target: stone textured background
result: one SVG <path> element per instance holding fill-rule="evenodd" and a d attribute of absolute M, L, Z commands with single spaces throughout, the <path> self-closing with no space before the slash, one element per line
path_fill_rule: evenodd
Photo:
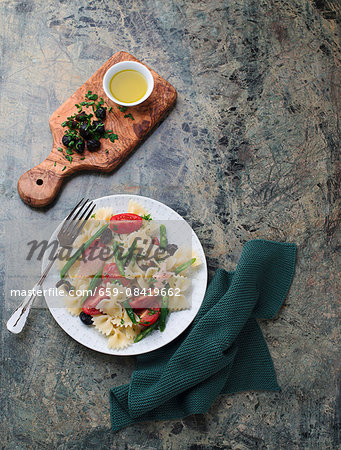
<path fill-rule="evenodd" d="M 0 93 L 1 175 L 0 183 L 2 234 L 0 257 L 3 292 L 1 303 L 1 447 L 12 449 L 24 448 L 213 449 L 332 449 L 340 445 L 340 400 L 338 388 L 339 330 L 340 265 L 336 262 L 340 249 L 340 53 L 339 2 L 316 0 L 170 0 L 56 1 L 50 0 L 0 1 L 1 63 Z M 20 337 L 9 335 L 4 324 L 13 309 L 6 305 L 9 277 L 20 272 L 20 261 L 15 270 L 9 263 L 4 227 L 11 222 L 61 219 L 81 196 L 97 197 L 124 192 L 138 193 L 161 200 L 184 216 L 192 225 L 205 248 L 211 275 L 217 266 L 234 269 L 244 243 L 254 237 L 298 243 L 296 275 L 290 293 L 277 320 L 261 323 L 272 355 L 282 390 L 278 393 L 244 393 L 219 398 L 205 416 L 192 416 L 180 421 L 142 424 L 113 434 L 110 430 L 108 388 L 128 382 L 135 359 L 104 356 L 81 347 L 60 329 L 46 309 L 33 309 L 27 328 Z M 21 203 L 15 186 L 21 174 L 44 159 L 51 146 L 48 116 L 115 51 L 127 50 L 157 70 L 179 90 L 178 103 L 169 116 L 113 175 L 83 174 L 69 180 L 53 207 L 37 211 Z"/>

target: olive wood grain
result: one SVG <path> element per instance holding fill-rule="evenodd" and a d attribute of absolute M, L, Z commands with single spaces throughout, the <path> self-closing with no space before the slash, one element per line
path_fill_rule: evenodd
<path fill-rule="evenodd" d="M 64 103 L 51 115 L 49 123 L 53 138 L 53 146 L 52 150 L 46 159 L 38 165 L 24 173 L 18 181 L 18 193 L 25 203 L 35 207 L 41 207 L 47 205 L 55 198 L 59 191 L 64 179 L 74 173 L 84 170 L 92 170 L 110 172 L 127 157 L 134 148 L 169 110 L 176 100 L 177 93 L 174 87 L 154 71 L 150 69 L 154 79 L 154 90 L 148 99 L 140 105 L 128 108 L 134 119 L 124 118 L 124 114 L 117 107 L 104 93 L 102 82 L 105 72 L 115 63 L 126 60 L 138 61 L 135 57 L 125 52 L 117 52 L 97 71 Z M 106 129 L 112 129 L 120 138 L 113 143 L 108 139 L 101 139 L 101 148 L 97 151 L 91 152 L 86 149 L 81 156 L 74 151 L 72 163 L 67 160 L 62 152 L 58 151 L 58 147 L 64 148 L 62 141 L 65 129 L 61 125 L 66 119 L 77 111 L 75 104 L 85 101 L 85 95 L 90 90 L 103 98 L 112 109 L 107 115 L 104 123 Z M 92 112 L 90 108 L 85 111 Z"/>

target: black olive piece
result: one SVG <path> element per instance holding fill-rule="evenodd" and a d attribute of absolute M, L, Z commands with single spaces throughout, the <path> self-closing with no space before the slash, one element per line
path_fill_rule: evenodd
<path fill-rule="evenodd" d="M 82 123 L 82 125 L 80 127 L 79 133 L 83 138 L 87 140 L 91 139 L 92 135 L 90 127 L 89 128 L 88 123 Z"/>
<path fill-rule="evenodd" d="M 99 121 L 93 121 L 93 129 L 92 129 L 94 133 L 97 133 L 102 136 L 104 134 L 105 130 L 105 128 L 103 123 L 100 119 Z"/>
<path fill-rule="evenodd" d="M 62 142 L 65 147 L 68 147 L 70 143 L 72 140 L 72 138 L 68 137 L 70 136 L 64 135 L 62 139 Z"/>
<path fill-rule="evenodd" d="M 113 236 L 112 231 L 108 228 L 107 228 L 101 233 L 100 237 L 100 241 L 104 244 L 109 244 L 112 240 Z"/>
<path fill-rule="evenodd" d="M 64 286 L 64 288 L 66 292 L 70 292 L 70 291 L 75 289 L 73 285 L 67 280 L 61 279 L 56 283 L 56 287 L 58 288 L 62 286 Z"/>
<path fill-rule="evenodd" d="M 106 116 L 106 109 L 102 107 L 99 107 L 95 112 L 95 116 L 99 119 L 104 120 Z"/>
<path fill-rule="evenodd" d="M 69 121 L 68 126 L 69 124 L 69 128 L 74 129 L 78 127 L 78 122 L 75 120 L 71 120 L 73 121 Z"/>
<path fill-rule="evenodd" d="M 91 151 L 95 151 L 100 148 L 100 144 L 101 145 L 99 141 L 94 139 L 92 139 L 87 141 L 87 149 Z"/>
<path fill-rule="evenodd" d="M 179 247 L 175 244 L 168 244 L 166 249 L 167 251 L 171 256 L 174 255 L 174 254 L 178 248 Z"/>
<path fill-rule="evenodd" d="M 88 314 L 87 314 L 82 311 L 79 316 L 81 321 L 86 325 L 92 325 L 93 321 L 92 323 L 92 316 Z"/>
<path fill-rule="evenodd" d="M 75 120 L 78 122 L 83 122 L 83 121 L 87 120 L 87 114 L 83 112 L 81 112 L 75 116 Z"/>
<path fill-rule="evenodd" d="M 85 148 L 85 144 L 83 139 L 78 139 L 75 144 L 75 151 L 80 154 L 82 154 Z"/>

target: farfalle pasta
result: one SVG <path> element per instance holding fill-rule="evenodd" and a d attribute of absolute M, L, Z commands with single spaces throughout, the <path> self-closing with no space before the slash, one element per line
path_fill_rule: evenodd
<path fill-rule="evenodd" d="M 73 244 L 74 252 L 82 248 L 81 256 L 71 258 L 66 273 L 64 264 L 59 263 L 62 277 L 68 288 L 68 293 L 64 298 L 66 307 L 70 314 L 79 315 L 84 325 L 93 325 L 101 333 L 108 338 L 108 347 L 112 349 L 122 349 L 144 338 L 155 329 L 164 330 L 167 322 L 167 316 L 170 312 L 190 309 L 191 268 L 201 263 L 190 248 L 180 247 L 173 243 L 169 245 L 166 226 L 153 220 L 148 212 L 137 202 L 130 200 L 127 213 L 116 214 L 111 208 L 99 208 L 87 222 L 82 231 Z"/>

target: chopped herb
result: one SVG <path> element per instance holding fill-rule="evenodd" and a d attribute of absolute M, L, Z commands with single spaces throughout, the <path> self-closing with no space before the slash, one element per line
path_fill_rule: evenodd
<path fill-rule="evenodd" d="M 54 168 L 56 166 L 56 162 L 54 162 Z"/>
<path fill-rule="evenodd" d="M 63 127 L 67 126 L 67 121 L 65 121 L 60 125 Z"/>
<path fill-rule="evenodd" d="M 111 112 L 112 111 L 112 107 L 111 105 L 108 109 L 108 112 Z"/>
<path fill-rule="evenodd" d="M 63 148 L 59 147 L 56 149 L 61 152 L 63 152 Z"/>
<path fill-rule="evenodd" d="M 88 92 L 89 93 L 85 94 L 86 95 L 84 96 L 90 100 L 92 100 L 96 101 L 98 99 L 98 95 L 96 94 L 92 94 L 92 91 L 88 91 Z"/>
<path fill-rule="evenodd" d="M 95 218 L 96 217 L 96 213 L 92 214 L 90 218 Z"/>
<path fill-rule="evenodd" d="M 131 118 L 129 119 L 134 120 L 134 118 L 130 112 L 129 114 L 126 114 L 125 113 L 124 118 Z"/>
<path fill-rule="evenodd" d="M 80 157 L 80 160 L 84 160 L 85 158 L 86 157 L 82 157 L 81 159 Z"/>
<path fill-rule="evenodd" d="M 113 133 L 113 134 L 110 135 L 109 138 L 111 142 L 115 142 L 113 141 L 118 140 L 118 135 Z"/>
<path fill-rule="evenodd" d="M 63 172 L 66 168 L 66 167 L 65 165 L 62 170 Z"/>
<path fill-rule="evenodd" d="M 109 152 L 110 151 L 106 150 L 105 153 L 108 154 Z"/>
<path fill-rule="evenodd" d="M 64 151 L 69 155 L 73 155 L 75 153 L 70 149 L 68 148 Z"/>
<path fill-rule="evenodd" d="M 127 108 L 128 107 L 122 106 L 118 106 L 118 109 L 122 112 L 126 112 Z"/>
<path fill-rule="evenodd" d="M 149 215 L 145 215 L 141 216 L 142 219 L 147 221 L 151 221 L 151 219 L 152 221 L 151 214 L 147 214 Z"/>
<path fill-rule="evenodd" d="M 71 157 L 73 156 L 65 155 L 65 158 L 71 163 L 73 158 Z"/>
<path fill-rule="evenodd" d="M 124 326 L 124 320 L 122 318 L 120 322 L 122 326 L 123 324 Z"/>

